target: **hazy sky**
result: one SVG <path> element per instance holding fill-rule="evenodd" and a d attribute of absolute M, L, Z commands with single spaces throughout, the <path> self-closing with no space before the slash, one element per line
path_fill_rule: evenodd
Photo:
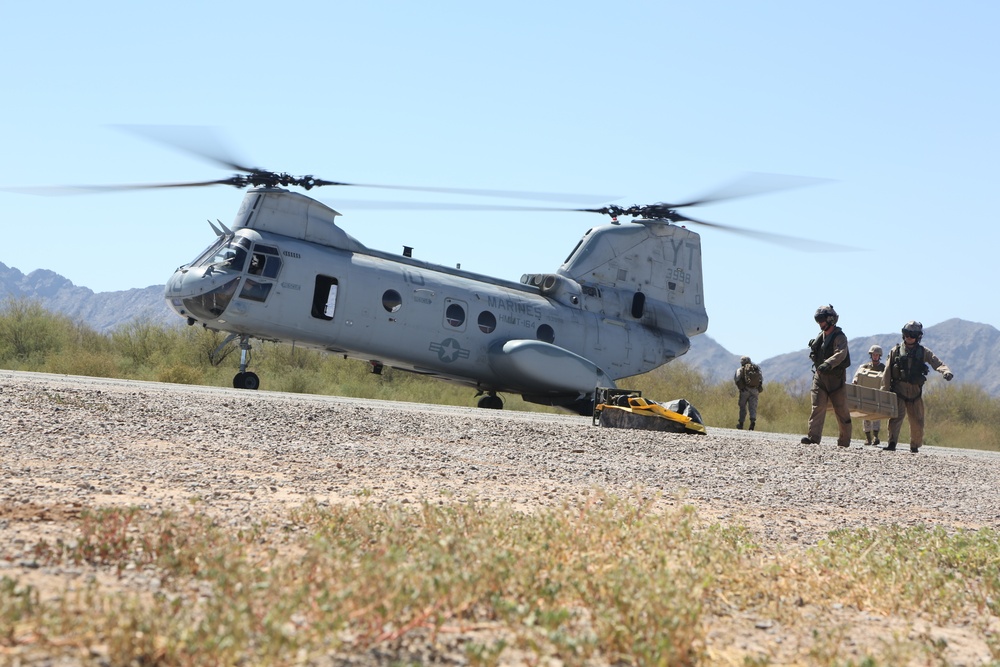
<path fill-rule="evenodd" d="M 205 160 L 112 129 L 117 124 L 210 126 L 218 129 L 236 157 L 254 166 L 351 182 L 612 195 L 623 205 L 683 200 L 699 195 L 750 171 L 830 179 L 823 184 L 687 210 L 708 221 L 865 248 L 848 254 L 803 252 L 701 227 L 710 336 L 734 353 L 761 359 L 802 348 L 816 330 L 811 316 L 818 305 L 833 303 L 849 336 L 894 332 L 912 318 L 929 326 L 953 317 L 1000 326 L 996 306 L 997 190 L 1000 172 L 999 4 L 983 1 L 783 2 L 512 2 L 188 2 L 8 3 L 0 29 L 0 51 L 4 58 L 0 186 L 168 182 L 224 178 L 231 173 Z M 46 198 L 0 191 L 1 262 L 25 272 L 49 268 L 96 292 L 161 284 L 215 238 L 205 219 L 232 221 L 244 194 L 222 187 Z M 409 245 L 418 258 L 510 279 L 556 270 L 587 228 L 605 221 L 597 215 L 571 213 L 378 211 L 337 204 L 338 200 L 383 200 L 393 195 L 370 189 L 330 188 L 312 192 L 342 212 L 341 223 L 358 241 L 394 253 Z M 433 201 L 479 201 L 426 195 Z"/>

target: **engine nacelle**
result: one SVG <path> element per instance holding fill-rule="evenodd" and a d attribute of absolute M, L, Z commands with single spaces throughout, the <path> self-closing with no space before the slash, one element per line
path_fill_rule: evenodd
<path fill-rule="evenodd" d="M 575 305 L 579 305 L 582 288 L 577 282 L 568 277 L 557 274 L 524 274 L 521 279 L 521 283 L 536 286 L 542 295 L 563 303 Z"/>

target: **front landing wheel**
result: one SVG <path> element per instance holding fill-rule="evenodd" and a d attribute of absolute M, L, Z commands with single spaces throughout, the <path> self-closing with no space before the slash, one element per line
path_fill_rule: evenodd
<path fill-rule="evenodd" d="M 233 382 L 234 388 L 242 389 L 257 390 L 261 384 L 259 378 L 254 372 L 242 372 L 235 375 Z"/>

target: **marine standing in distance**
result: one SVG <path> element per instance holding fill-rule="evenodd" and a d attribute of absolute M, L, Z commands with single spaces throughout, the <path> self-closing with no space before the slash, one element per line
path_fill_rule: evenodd
<path fill-rule="evenodd" d="M 831 304 L 818 308 L 813 317 L 822 332 L 818 337 L 809 341 L 810 357 L 814 365 L 811 393 L 812 408 L 808 424 L 808 434 L 800 440 L 802 444 L 820 443 L 828 404 L 832 405 L 838 424 L 839 431 L 838 446 L 846 448 L 851 444 L 851 418 L 846 395 L 846 370 L 851 365 L 847 337 L 837 324 L 839 317 Z"/>
<path fill-rule="evenodd" d="M 902 329 L 903 342 L 898 344 L 890 351 L 883 377 L 881 390 L 894 392 L 897 397 L 897 416 L 889 420 L 889 441 L 884 451 L 895 451 L 904 418 L 909 415 L 910 423 L 910 451 L 914 453 L 918 452 L 923 440 L 925 415 L 922 397 L 922 389 L 930 367 L 941 373 L 946 381 L 953 380 L 953 373 L 933 352 L 920 344 L 923 333 L 922 323 L 910 320 Z"/>
<path fill-rule="evenodd" d="M 870 375 L 865 371 L 873 371 L 877 373 L 883 373 L 885 369 L 885 364 L 880 360 L 884 350 L 878 345 L 872 345 L 869 350 L 870 361 L 861 364 L 855 374 L 852 383 L 857 385 L 859 377 L 863 374 Z M 881 425 L 881 420 L 871 420 L 865 419 L 863 422 L 863 428 L 866 438 L 866 444 L 876 446 L 880 444 L 879 433 Z"/>
<path fill-rule="evenodd" d="M 737 429 L 742 429 L 749 409 L 749 430 L 755 430 L 759 393 L 763 391 L 763 380 L 761 368 L 752 362 L 749 356 L 741 356 L 740 365 L 735 374 L 734 381 L 739 391 L 739 412 Z"/>

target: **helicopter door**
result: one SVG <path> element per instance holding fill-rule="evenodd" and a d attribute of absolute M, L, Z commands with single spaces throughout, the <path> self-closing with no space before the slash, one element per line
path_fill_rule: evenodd
<path fill-rule="evenodd" d="M 321 275 L 317 275 L 316 278 L 311 313 L 314 318 L 325 320 L 332 320 L 335 312 L 338 289 L 338 283 L 337 279 L 329 276 Z"/>

